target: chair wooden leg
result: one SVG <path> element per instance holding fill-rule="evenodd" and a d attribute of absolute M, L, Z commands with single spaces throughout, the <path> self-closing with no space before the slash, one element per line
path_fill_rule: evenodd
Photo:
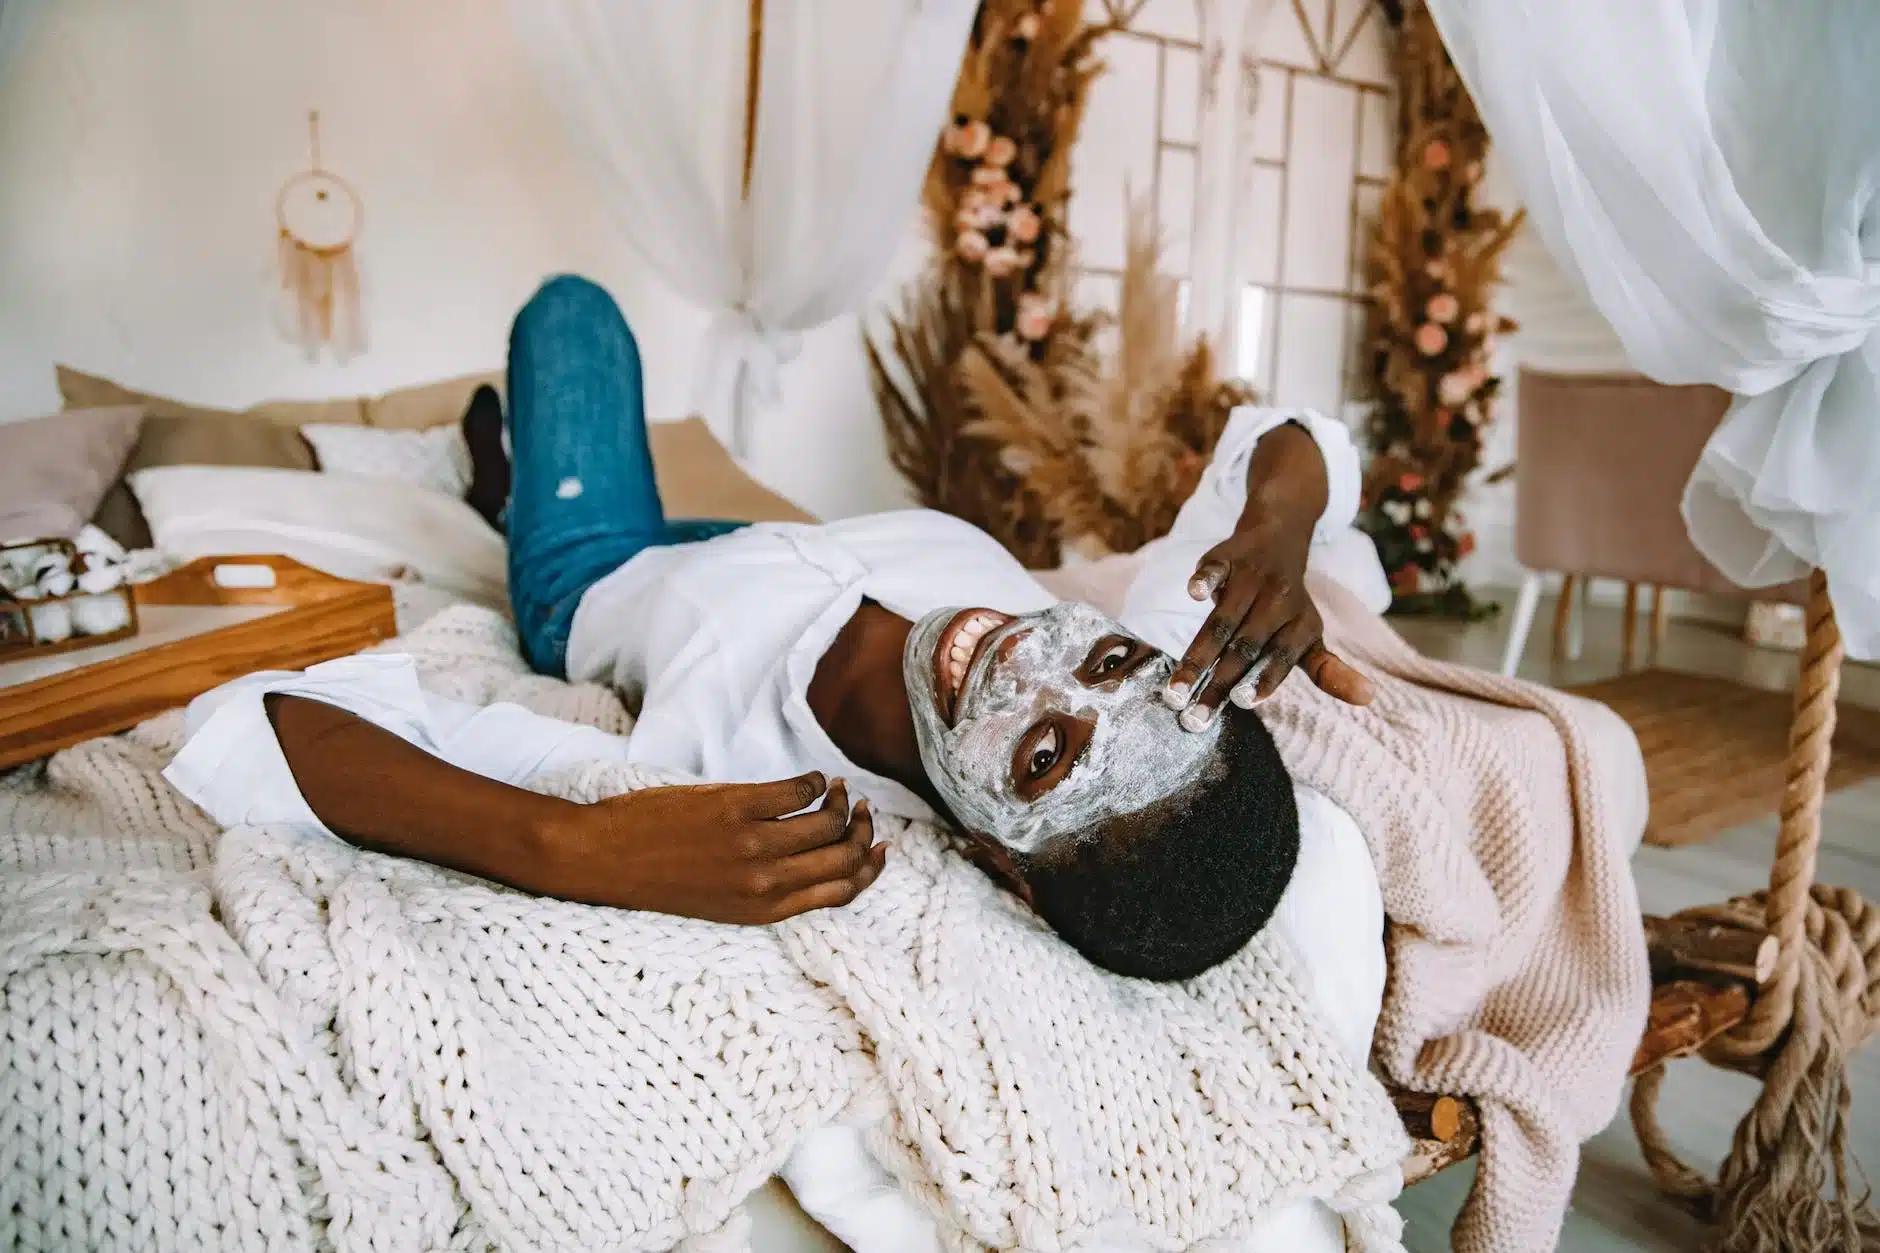
<path fill-rule="evenodd" d="M 1628 581 L 1625 586 L 1623 622 L 1622 671 L 1629 672 L 1634 668 L 1636 656 L 1637 617 L 1639 594 L 1639 587 L 1637 583 Z"/>
<path fill-rule="evenodd" d="M 1574 598 L 1579 576 L 1568 574 L 1562 577 L 1553 625 L 1551 660 L 1557 663 L 1561 660 L 1566 650 L 1570 623 L 1574 612 Z"/>
<path fill-rule="evenodd" d="M 1651 611 L 1650 660 L 1655 663 L 1662 648 L 1668 628 L 1668 603 L 1663 585 L 1652 585 Z"/>
<path fill-rule="evenodd" d="M 1580 576 L 1576 581 L 1576 592 L 1568 625 L 1566 655 L 1569 661 L 1577 662 L 1582 658 L 1585 631 L 1593 582 L 1592 576 Z"/>

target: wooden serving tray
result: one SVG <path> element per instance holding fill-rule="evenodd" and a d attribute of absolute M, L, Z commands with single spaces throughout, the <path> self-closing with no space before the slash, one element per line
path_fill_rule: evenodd
<path fill-rule="evenodd" d="M 204 557 L 133 590 L 141 628 L 137 636 L 97 647 L 0 664 L 0 768 L 21 764 L 95 737 L 122 731 L 233 679 L 264 669 L 299 669 L 380 643 L 397 633 L 394 605 L 389 587 L 336 578 L 281 556 Z M 237 588 L 218 585 L 214 575 L 217 566 L 266 567 L 274 571 L 273 587 Z"/>

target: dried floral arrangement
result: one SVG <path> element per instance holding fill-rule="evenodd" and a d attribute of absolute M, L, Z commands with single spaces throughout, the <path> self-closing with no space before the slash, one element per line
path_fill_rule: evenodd
<path fill-rule="evenodd" d="M 1422 0 L 1402 5 L 1396 53 L 1399 142 L 1397 166 L 1383 194 L 1366 265 L 1372 300 L 1368 324 L 1376 390 L 1366 432 L 1371 451 L 1359 523 L 1375 540 L 1393 590 L 1393 612 L 1478 616 L 1485 611 L 1458 576 L 1458 563 L 1474 549 L 1474 538 L 1457 503 L 1469 477 L 1480 465 L 1484 429 L 1491 423 L 1500 380 L 1489 371 L 1496 335 L 1515 328 L 1491 307 L 1501 254 L 1522 220 L 1474 204 L 1489 143 L 1486 130 Z"/>
<path fill-rule="evenodd" d="M 983 528 L 1030 568 L 1050 568 L 1068 551 L 1087 556 L 1134 549 L 1166 532 L 1197 480 L 1233 406 L 1249 398 L 1244 387 L 1216 381 L 1209 347 L 1181 342 L 1177 283 L 1157 272 L 1158 243 L 1146 211 L 1133 211 L 1113 352 L 1101 351 L 1111 319 L 1070 308 L 1073 247 L 1067 230 L 1071 157 L 1091 83 L 1103 69 L 1095 48 L 1104 35 L 1128 25 L 1142 1 L 1106 0 L 1106 21 L 1086 22 L 1080 0 L 985 0 L 978 13 L 953 99 L 953 117 L 937 146 L 923 191 L 936 260 L 910 288 L 882 343 L 871 337 L 866 347 L 892 461 L 924 506 L 955 514 Z"/>

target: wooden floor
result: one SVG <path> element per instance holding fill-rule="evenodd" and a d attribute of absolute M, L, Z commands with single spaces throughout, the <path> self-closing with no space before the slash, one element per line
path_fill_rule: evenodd
<path fill-rule="evenodd" d="M 1571 1253 L 1642 1250 L 1684 1253 L 1698 1247 L 1700 1227 L 1654 1190 L 1622 1110 L 1614 1124 L 1588 1145 L 1560 1248 Z M 1765 882 L 1776 826 L 1773 818 L 1733 830 L 1709 843 L 1677 849 L 1642 848 L 1635 862 L 1643 907 L 1661 914 L 1759 887 Z M 1713 1172 L 1756 1088 L 1751 1081 L 1692 1062 L 1674 1064 L 1661 1101 L 1660 1117 L 1685 1159 Z M 1880 779 L 1831 795 L 1826 805 L 1821 877 L 1880 899 Z M 1713 674 L 1777 690 L 1792 689 L 1795 655 L 1755 649 L 1723 629 L 1674 622 L 1657 664 L 1668 669 Z M 1549 665 L 1551 606 L 1542 607 L 1520 671 L 1524 677 L 1562 685 L 1596 680 L 1620 672 L 1622 619 L 1618 610 L 1594 608 L 1588 616 L 1582 660 L 1557 666 Z M 1471 1183 L 1473 1164 L 1444 1173 L 1408 1191 L 1400 1202 L 1412 1253 L 1438 1253 L 1449 1248 L 1447 1233 Z M 1498 666 L 1507 627 L 1503 616 L 1470 625 L 1411 620 L 1397 623 L 1405 635 L 1427 654 L 1487 667 Z M 1880 1169 L 1880 1051 L 1879 1045 L 1858 1058 L 1852 1071 L 1854 1150 L 1870 1169 Z M 1850 666 L 1844 676 L 1843 699 L 1880 708 L 1880 667 Z"/>

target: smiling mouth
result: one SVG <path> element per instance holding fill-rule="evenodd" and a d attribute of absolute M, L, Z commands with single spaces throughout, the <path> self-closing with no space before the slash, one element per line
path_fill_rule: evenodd
<path fill-rule="evenodd" d="M 999 629 L 1015 620 L 1012 616 L 981 608 L 961 610 L 940 632 L 933 654 L 934 691 L 943 721 L 950 727 L 957 715 L 960 696 L 974 663 Z"/>

